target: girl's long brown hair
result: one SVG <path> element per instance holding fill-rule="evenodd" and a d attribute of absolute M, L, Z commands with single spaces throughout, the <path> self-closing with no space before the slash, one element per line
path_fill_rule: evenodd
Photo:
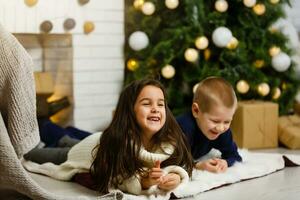
<path fill-rule="evenodd" d="M 143 88 L 148 85 L 156 86 L 161 89 L 166 97 L 165 89 L 158 81 L 151 79 L 136 80 L 124 88 L 120 95 L 114 116 L 109 126 L 104 131 L 100 139 L 100 143 L 94 160 L 90 169 L 97 190 L 101 193 L 107 193 L 110 187 L 116 187 L 123 182 L 121 181 L 131 177 L 138 173 L 143 173 L 143 161 L 139 159 L 138 154 L 142 145 L 141 138 L 141 130 L 137 123 L 136 117 L 134 111 L 134 105 L 138 96 Z M 158 148 L 162 142 L 167 142 L 174 146 L 174 152 L 169 158 L 161 163 L 162 167 L 173 165 L 183 166 L 191 176 L 193 164 L 192 157 L 189 150 L 185 137 L 171 112 L 168 107 L 165 98 L 166 116 L 166 121 L 163 127 L 152 137 L 152 143 Z"/>

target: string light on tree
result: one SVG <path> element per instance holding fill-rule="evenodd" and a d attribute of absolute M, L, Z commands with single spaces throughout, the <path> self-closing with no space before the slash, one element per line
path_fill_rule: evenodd
<path fill-rule="evenodd" d="M 281 95 L 281 90 L 277 87 L 275 87 L 272 92 L 272 99 L 275 100 L 279 99 L 279 98 Z"/>
<path fill-rule="evenodd" d="M 189 62 L 193 62 L 197 61 L 198 57 L 198 51 L 196 49 L 192 48 L 188 48 L 187 50 L 186 48 L 184 55 L 185 59 Z"/>
<path fill-rule="evenodd" d="M 227 45 L 228 50 L 229 49 L 233 49 L 237 48 L 239 42 L 238 41 L 235 37 L 232 37 L 232 38 L 228 44 Z"/>
<path fill-rule="evenodd" d="M 211 50 L 209 49 L 205 49 L 204 52 L 204 58 L 206 61 L 210 59 L 209 58 L 211 57 Z"/>
<path fill-rule="evenodd" d="M 243 2 L 245 6 L 250 8 L 254 6 L 256 4 L 256 0 L 243 0 Z"/>
<path fill-rule="evenodd" d="M 209 42 L 207 38 L 208 37 L 203 36 L 199 36 L 201 37 L 196 38 L 195 42 L 195 46 L 199 49 L 202 50 L 207 48 L 209 44 Z"/>
<path fill-rule="evenodd" d="M 215 9 L 219 12 L 226 12 L 228 8 L 228 4 L 226 0 L 217 0 L 215 3 Z"/>
<path fill-rule="evenodd" d="M 167 8 L 172 9 L 173 9 L 177 8 L 179 4 L 179 0 L 165 0 L 165 4 Z"/>
<path fill-rule="evenodd" d="M 155 11 L 155 5 L 151 2 L 145 2 L 142 7 L 142 12 L 146 15 L 152 15 Z"/>
<path fill-rule="evenodd" d="M 138 51 L 143 49 L 147 47 L 149 43 L 149 39 L 147 35 L 145 35 L 147 34 L 141 31 L 136 31 L 132 33 L 129 37 L 129 45 L 133 50 Z"/>
<path fill-rule="evenodd" d="M 250 88 L 250 87 L 247 81 L 243 80 L 239 80 L 236 85 L 236 88 L 239 93 L 244 94 L 248 92 Z"/>
<path fill-rule="evenodd" d="M 263 15 L 265 13 L 266 9 L 265 5 L 260 3 L 258 4 L 256 4 L 253 8 L 254 13 L 256 13 L 258 15 Z"/>
<path fill-rule="evenodd" d="M 274 46 L 273 46 L 269 49 L 269 53 L 271 57 L 278 55 L 281 51 L 280 47 Z"/>
<path fill-rule="evenodd" d="M 286 53 L 282 52 L 280 52 L 280 53 L 273 57 L 272 58 L 272 66 L 275 70 L 279 72 L 283 72 L 287 70 L 290 67 L 291 63 L 291 59 Z"/>
<path fill-rule="evenodd" d="M 142 7 L 144 3 L 144 0 L 135 0 L 133 4 L 134 8 L 138 10 L 140 10 Z"/>
<path fill-rule="evenodd" d="M 135 71 L 139 66 L 139 64 L 137 60 L 132 58 L 133 59 L 129 59 L 127 62 L 127 69 L 131 71 Z"/>
<path fill-rule="evenodd" d="M 226 47 L 228 43 L 229 43 L 232 38 L 232 34 L 230 30 L 228 28 L 224 27 L 219 27 L 214 30 L 212 35 L 212 39 L 214 43 L 217 47 Z"/>
<path fill-rule="evenodd" d="M 161 73 L 164 78 L 169 79 L 173 78 L 175 74 L 175 69 L 172 65 L 168 64 L 162 68 Z"/>
<path fill-rule="evenodd" d="M 280 0 L 268 0 L 271 2 L 269 3 L 275 4 L 279 3 Z"/>
<path fill-rule="evenodd" d="M 270 90 L 270 88 L 268 84 L 266 83 L 262 83 L 258 85 L 257 89 L 258 93 L 262 96 L 267 96 L 269 94 Z"/>
<path fill-rule="evenodd" d="M 259 59 L 254 62 L 254 66 L 259 69 L 263 67 L 265 62 L 264 61 L 264 60 Z"/>

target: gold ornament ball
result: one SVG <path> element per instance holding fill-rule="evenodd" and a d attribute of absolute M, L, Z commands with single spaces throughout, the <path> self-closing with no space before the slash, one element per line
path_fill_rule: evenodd
<path fill-rule="evenodd" d="M 275 89 L 274 87 L 272 94 L 273 92 L 272 99 L 276 100 L 280 97 L 281 93 L 281 91 L 277 86 Z"/>
<path fill-rule="evenodd" d="M 83 26 L 84 30 L 84 33 L 87 34 L 92 33 L 90 32 L 94 31 L 95 27 L 94 23 L 91 21 L 86 21 L 84 24 L 84 28 Z"/>
<path fill-rule="evenodd" d="M 48 20 L 44 21 L 43 21 L 40 26 L 40 30 L 45 33 L 48 33 L 52 30 L 53 26 L 52 22 Z"/>
<path fill-rule="evenodd" d="M 135 59 L 129 59 L 127 62 L 127 66 L 128 70 L 133 71 L 135 71 L 139 66 L 139 64 L 137 60 Z"/>
<path fill-rule="evenodd" d="M 249 83 L 248 85 L 247 81 L 243 80 L 241 80 L 237 82 L 236 87 L 237 91 L 242 94 L 244 94 L 248 92 L 250 88 Z"/>
<path fill-rule="evenodd" d="M 282 82 L 281 86 L 282 90 L 286 90 L 287 88 L 287 84 L 284 82 Z"/>
<path fill-rule="evenodd" d="M 173 66 L 168 64 L 169 65 L 164 66 L 161 71 L 162 76 L 167 79 L 169 79 L 173 78 L 175 74 L 175 70 Z"/>
<path fill-rule="evenodd" d="M 90 1 L 88 0 L 78 0 L 78 1 L 80 5 L 84 5 L 88 3 Z"/>
<path fill-rule="evenodd" d="M 195 42 L 195 46 L 199 49 L 202 50 L 207 48 L 209 43 L 208 39 L 206 38 L 208 37 L 203 36 L 199 36 L 201 37 L 196 38 Z"/>
<path fill-rule="evenodd" d="M 177 8 L 179 4 L 179 0 L 165 0 L 165 4 L 167 8 L 172 9 L 173 9 Z"/>
<path fill-rule="evenodd" d="M 245 6 L 250 8 L 254 6 L 256 4 L 256 0 L 243 0 L 243 2 Z"/>
<path fill-rule="evenodd" d="M 144 3 L 144 0 L 135 0 L 133 4 L 134 8 L 138 10 L 140 10 L 142 7 Z"/>
<path fill-rule="evenodd" d="M 195 62 L 198 58 L 198 51 L 196 49 L 192 48 L 188 48 L 187 50 L 186 48 L 184 55 L 185 59 L 189 62 Z"/>
<path fill-rule="evenodd" d="M 229 49 L 233 49 L 237 48 L 239 42 L 238 41 L 235 37 L 232 37 L 232 38 L 228 44 L 227 45 L 228 50 Z"/>
<path fill-rule="evenodd" d="M 254 66 L 259 69 L 260 67 L 261 69 L 264 65 L 264 60 L 259 60 L 261 59 L 257 60 L 254 62 Z"/>
<path fill-rule="evenodd" d="M 205 49 L 204 52 L 204 58 L 206 61 L 210 59 L 211 55 L 211 50 L 209 49 Z"/>
<path fill-rule="evenodd" d="M 195 94 L 197 89 L 199 85 L 199 83 L 198 83 L 194 85 L 193 88 L 193 93 Z"/>
<path fill-rule="evenodd" d="M 226 12 L 228 8 L 228 4 L 226 0 L 217 0 L 215 3 L 215 9 L 220 12 Z"/>
<path fill-rule="evenodd" d="M 38 0 L 24 0 L 24 2 L 27 6 L 32 7 L 37 4 Z"/>
<path fill-rule="evenodd" d="M 275 4 L 279 3 L 280 0 L 268 0 L 271 2 L 269 3 Z"/>
<path fill-rule="evenodd" d="M 278 55 L 281 51 L 281 49 L 280 48 L 276 46 L 272 46 L 269 50 L 270 57 L 271 55 L 272 57 Z"/>
<path fill-rule="evenodd" d="M 260 3 L 258 4 L 256 4 L 253 8 L 254 13 L 256 13 L 258 15 L 263 15 L 265 13 L 266 9 L 265 5 Z"/>
<path fill-rule="evenodd" d="M 257 89 L 258 93 L 262 96 L 267 96 L 269 94 L 270 90 L 270 88 L 268 84 L 266 83 L 262 83 L 258 85 Z"/>
<path fill-rule="evenodd" d="M 146 15 L 152 15 L 155 11 L 155 5 L 151 2 L 145 2 L 142 7 L 142 12 Z"/>

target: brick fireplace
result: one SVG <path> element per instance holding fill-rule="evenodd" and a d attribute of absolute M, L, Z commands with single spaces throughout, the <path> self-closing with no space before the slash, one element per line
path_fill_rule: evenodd
<path fill-rule="evenodd" d="M 55 83 L 55 96 L 66 95 L 70 98 L 72 105 L 72 109 L 69 114 L 68 123 L 78 128 L 93 132 L 104 129 L 110 121 L 118 99 L 119 93 L 122 87 L 124 72 L 123 50 L 124 38 L 124 1 L 116 0 L 104 1 L 92 0 L 83 6 L 78 4 L 78 1 L 62 0 L 39 0 L 35 6 L 31 7 L 27 7 L 22 0 L 9 0 L 11 1 L 0 0 L 0 23 L 9 31 L 15 34 L 33 58 L 35 65 L 35 71 L 47 71 L 51 72 Z M 53 28 L 50 33 L 46 35 L 41 33 L 39 29 L 41 23 L 47 19 L 53 24 Z M 76 24 L 75 28 L 67 32 L 63 27 L 63 23 L 66 18 L 73 18 Z M 92 21 L 95 25 L 95 30 L 88 34 L 84 34 L 83 29 L 83 25 L 85 21 Z M 26 37 L 32 38 L 29 41 Z"/>

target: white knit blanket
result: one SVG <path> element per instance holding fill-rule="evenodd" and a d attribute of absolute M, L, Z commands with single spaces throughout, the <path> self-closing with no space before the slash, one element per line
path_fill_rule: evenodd
<path fill-rule="evenodd" d="M 274 153 L 259 153 L 249 152 L 245 150 L 241 150 L 240 153 L 243 158 L 243 163 L 237 163 L 231 167 L 224 173 L 216 174 L 204 171 L 194 170 L 192 180 L 184 187 L 174 193 L 175 196 L 179 198 L 190 197 L 223 185 L 231 184 L 240 182 L 240 181 L 264 176 L 282 169 L 285 167 L 285 162 L 282 154 Z M 59 181 L 41 175 L 31 174 L 34 179 L 43 187 L 49 191 L 59 195 L 63 195 L 70 198 L 75 197 L 82 197 L 82 199 L 92 200 L 99 199 L 99 195 L 95 192 L 82 187 L 75 183 Z M 165 200 L 170 198 L 171 194 L 169 193 L 164 193 L 148 196 L 137 196 L 123 193 L 120 191 L 115 191 L 107 195 L 100 197 L 100 199 L 121 199 L 144 200 L 149 200 L 153 199 L 158 200 Z M 285 154 L 286 157 L 295 164 L 300 165 L 300 155 L 295 155 Z M 219 154 L 214 150 L 206 157 L 213 157 Z"/>

